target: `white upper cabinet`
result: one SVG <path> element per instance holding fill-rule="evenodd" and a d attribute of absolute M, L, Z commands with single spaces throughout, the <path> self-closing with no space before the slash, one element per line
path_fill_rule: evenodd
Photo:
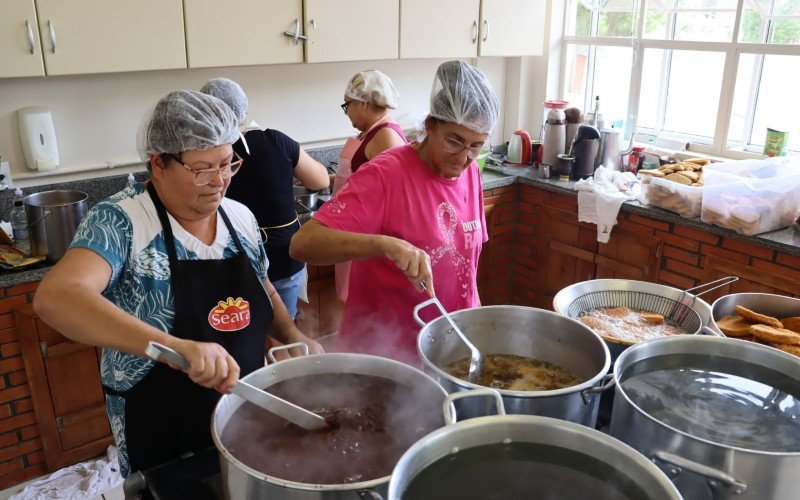
<path fill-rule="evenodd" d="M 400 17 L 400 58 L 458 58 L 477 57 L 478 50 L 480 0 L 401 0 Z"/>
<path fill-rule="evenodd" d="M 45 66 L 47 75 L 56 75 L 186 68 L 185 43 L 182 0 L 36 0 Z M 213 37 L 224 36 L 220 31 L 207 34 Z"/>
<path fill-rule="evenodd" d="M 186 25 L 186 43 L 188 64 L 190 68 L 293 63 L 303 62 L 303 21 L 302 0 L 208 0 L 184 0 L 184 10 Z M 297 39 L 284 33 L 297 34 Z"/>
<path fill-rule="evenodd" d="M 305 33 L 308 37 L 306 44 L 306 63 L 324 62 L 387 59 L 397 59 L 399 47 L 399 0 L 304 0 L 305 10 Z"/>
<path fill-rule="evenodd" d="M 43 76 L 44 72 L 34 0 L 2 0 L 2 5 L 0 17 L 0 77 L 12 77 Z"/>
<path fill-rule="evenodd" d="M 546 0 L 481 0 L 481 21 L 479 55 L 484 56 L 504 56 L 513 57 L 518 56 L 541 55 L 543 51 L 545 18 L 546 12 Z"/>

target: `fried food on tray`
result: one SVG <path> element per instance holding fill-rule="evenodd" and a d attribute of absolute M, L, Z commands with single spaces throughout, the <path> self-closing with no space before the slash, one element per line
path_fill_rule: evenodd
<path fill-rule="evenodd" d="M 772 343 L 771 346 L 793 355 L 800 357 L 800 346 L 787 344 L 780 344 Z"/>
<path fill-rule="evenodd" d="M 726 316 L 717 321 L 717 325 L 722 332 L 727 336 L 741 338 L 751 336 L 750 329 L 751 324 L 742 317 L 740 316 Z"/>
<path fill-rule="evenodd" d="M 775 328 L 767 325 L 759 324 L 757 325 L 751 325 L 750 332 L 756 337 L 771 343 L 785 344 L 800 345 L 800 334 L 783 328 Z"/>
<path fill-rule="evenodd" d="M 754 323 L 766 325 L 776 328 L 783 328 L 783 324 L 776 318 L 755 312 L 740 305 L 735 305 L 735 312 L 751 323 Z"/>
<path fill-rule="evenodd" d="M 785 318 L 781 318 L 780 321 L 785 329 L 792 330 L 792 331 L 800 333 L 800 317 L 789 317 Z"/>

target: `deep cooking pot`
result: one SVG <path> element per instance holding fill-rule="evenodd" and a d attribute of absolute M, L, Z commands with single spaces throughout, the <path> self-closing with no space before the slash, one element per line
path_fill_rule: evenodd
<path fill-rule="evenodd" d="M 301 186 L 293 186 L 294 201 L 310 211 L 315 210 L 315 206 L 318 198 L 318 192 Z"/>
<path fill-rule="evenodd" d="M 740 305 L 758 313 L 778 318 L 795 317 L 800 315 L 800 299 L 779 295 L 763 293 L 737 293 L 721 297 L 714 302 L 712 306 L 712 316 L 709 326 L 712 326 L 715 330 L 721 331 L 715 322 L 726 316 L 736 315 L 735 306 Z"/>
<path fill-rule="evenodd" d="M 662 467 L 673 479 L 682 494 L 691 499 L 739 498 L 744 499 L 781 499 L 798 497 L 797 480 L 800 475 L 800 452 L 778 450 L 758 450 L 756 445 L 734 446 L 699 436 L 698 429 L 690 433 L 667 424 L 643 410 L 631 397 L 632 393 L 624 388 L 626 381 L 631 377 L 664 369 L 689 368 L 727 373 L 772 386 L 780 385 L 797 399 L 799 394 L 783 387 L 800 387 L 800 359 L 775 349 L 754 343 L 716 337 L 698 336 L 681 336 L 651 340 L 631 347 L 620 356 L 614 367 L 615 395 L 610 434 L 631 446 Z M 687 386 L 677 381 L 670 385 L 687 404 L 680 402 L 675 406 L 685 406 L 686 418 L 699 422 L 720 413 L 714 406 L 688 404 L 700 394 L 693 389 L 683 397 L 680 391 Z M 736 399 L 738 406 L 752 398 L 714 389 L 703 393 Z M 708 427 L 724 436 L 720 441 L 729 440 L 733 433 L 730 427 L 715 424 Z M 760 423 L 767 432 L 774 432 L 773 421 Z M 656 397 L 656 403 L 672 409 L 670 402 L 660 402 Z M 761 395 L 765 400 L 777 392 L 771 391 Z M 749 439 L 758 440 L 759 433 L 755 432 Z M 751 386 L 745 382 L 738 387 Z"/>
<path fill-rule="evenodd" d="M 225 499 L 269 499 L 359 499 L 374 493 L 385 494 L 388 486 L 389 476 L 362 482 L 346 484 L 312 484 L 289 481 L 261 473 L 245 465 L 229 452 L 221 442 L 220 435 L 231 417 L 244 401 L 237 396 L 229 394 L 221 397 L 212 416 L 212 438 L 219 451 Z M 386 358 L 357 354 L 332 353 L 293 358 L 264 367 L 246 376 L 243 380 L 262 389 L 267 389 L 272 385 L 285 380 L 308 375 L 348 373 L 383 377 L 414 388 L 415 394 L 422 396 L 416 399 L 437 408 L 443 404 L 446 393 L 433 379 L 413 367 Z"/>
<path fill-rule="evenodd" d="M 598 390 L 609 370 L 610 360 L 608 348 L 597 334 L 579 322 L 552 312 L 528 307 L 503 305 L 472 308 L 451 313 L 452 318 L 476 347 L 484 354 L 513 354 L 551 363 L 568 370 L 585 380 L 580 384 L 562 389 L 546 391 L 522 391 L 500 390 L 506 410 L 512 414 L 539 415 L 562 419 L 593 427 L 597 419 L 599 397 Z M 423 370 L 439 382 L 450 393 L 477 389 L 483 387 L 460 379 L 445 372 L 442 368 L 470 355 L 470 351 L 451 328 L 444 316 L 425 324 L 415 309 L 414 315 L 417 322 L 422 326 L 417 341 L 418 352 L 423 363 Z M 461 416 L 469 418 L 491 414 L 492 407 L 485 398 L 472 398 L 466 401 L 457 401 L 456 406 Z"/>
<path fill-rule="evenodd" d="M 44 255 L 48 263 L 55 263 L 66 253 L 77 229 L 78 225 L 86 214 L 88 209 L 88 194 L 79 191 L 57 190 L 34 193 L 23 198 L 28 224 L 32 255 Z"/>
<path fill-rule="evenodd" d="M 389 499 L 396 500 L 487 498 L 591 498 L 599 500 L 628 498 L 661 500 L 682 498 L 677 490 L 661 470 L 629 446 L 601 432 L 572 423 L 550 418 L 525 415 L 502 415 L 480 417 L 456 423 L 447 415 L 447 425 L 427 435 L 412 446 L 401 458 L 393 471 L 389 489 Z M 499 394 L 490 388 L 470 392 L 471 397 L 480 393 L 494 393 L 498 406 L 502 408 Z M 468 393 L 458 393 L 447 398 L 464 396 Z"/>

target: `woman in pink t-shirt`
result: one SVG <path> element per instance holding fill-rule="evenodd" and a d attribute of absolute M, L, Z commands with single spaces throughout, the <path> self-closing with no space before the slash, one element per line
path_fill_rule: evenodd
<path fill-rule="evenodd" d="M 419 329 L 412 317 L 413 307 L 430 296 L 437 296 L 448 311 L 479 306 L 476 278 L 481 246 L 487 240 L 480 174 L 475 160 L 486 145 L 499 113 L 499 103 L 485 75 L 477 69 L 459 61 L 449 61 L 439 66 L 435 78 L 423 141 L 386 151 L 361 167 L 337 194 L 316 213 L 294 236 L 289 251 L 294 258 L 316 265 L 327 265 L 353 260 L 348 298 L 339 332 L 337 350 L 378 354 L 410 362 L 416 361 L 415 341 Z M 423 311 L 431 315 L 423 319 L 430 320 L 437 315 L 432 311 Z"/>

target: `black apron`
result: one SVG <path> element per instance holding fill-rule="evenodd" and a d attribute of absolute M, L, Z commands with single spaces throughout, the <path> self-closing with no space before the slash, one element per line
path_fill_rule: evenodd
<path fill-rule="evenodd" d="M 171 335 L 179 338 L 221 344 L 239 364 L 242 377 L 264 366 L 264 354 L 267 332 L 273 321 L 273 311 L 269 299 L 250 262 L 238 236 L 221 206 L 218 210 L 236 245 L 237 255 L 217 260 L 178 260 L 173 235 L 166 211 L 151 182 L 147 188 L 157 211 L 162 227 L 168 255 L 175 306 L 175 315 Z M 184 373 L 157 362 L 144 378 L 127 391 L 121 392 L 105 387 L 106 393 L 123 397 L 125 401 L 125 437 L 131 471 L 145 470 L 176 458 L 187 452 L 197 452 L 213 445 L 210 430 L 211 415 L 220 395 L 217 391 L 197 385 Z"/>

